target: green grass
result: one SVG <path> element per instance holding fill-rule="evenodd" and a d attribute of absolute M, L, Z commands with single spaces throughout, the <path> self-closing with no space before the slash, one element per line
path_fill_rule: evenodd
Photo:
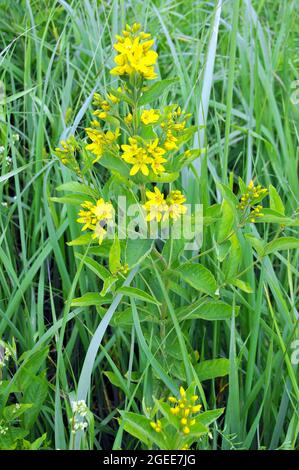
<path fill-rule="evenodd" d="M 245 0 L 209 2 L 173 1 L 41 1 L 20 2 L 0 0 L 0 143 L 5 149 L 1 155 L 0 198 L 0 338 L 11 344 L 14 338 L 17 345 L 17 360 L 27 372 L 21 357 L 26 350 L 29 358 L 45 346 L 49 346 L 48 358 L 41 363 L 41 369 L 47 370 L 48 390 L 37 419 L 30 431 L 31 441 L 47 432 L 47 446 L 65 449 L 69 444 L 70 396 L 86 399 L 94 415 L 94 439 L 90 446 L 95 449 L 134 449 L 140 444 L 118 425 L 119 410 L 142 411 L 141 401 L 151 405 L 152 395 L 165 394 L 165 388 L 174 393 L 179 380 L 171 375 L 165 354 L 168 336 L 175 339 L 188 382 L 197 381 L 203 402 L 208 408 L 225 407 L 226 411 L 213 428 L 213 440 L 200 440 L 197 448 L 220 449 L 299 449 L 298 368 L 291 363 L 291 343 L 298 338 L 298 249 L 268 255 L 258 262 L 243 240 L 242 277 L 254 290 L 254 294 L 224 288 L 224 300 L 241 307 L 238 315 L 220 322 L 193 321 L 187 335 L 176 315 L 175 310 L 184 304 L 183 297 L 170 291 L 156 261 L 148 261 L 155 278 L 152 283 L 145 269 L 130 274 L 128 283 L 153 295 L 166 307 L 169 314 L 169 331 L 161 331 L 160 344 L 156 343 L 157 324 L 142 321 L 140 302 L 133 306 L 133 321 L 128 325 L 109 324 L 113 314 L 130 306 L 126 297 L 118 294 L 101 321 L 99 309 L 71 305 L 73 298 L 99 289 L 99 280 L 74 254 L 85 251 L 65 244 L 80 235 L 80 228 L 76 222 L 77 207 L 53 203 L 49 197 L 57 195 L 55 187 L 74 179 L 69 170 L 58 164 L 53 153 L 61 138 L 76 131 L 80 135 L 91 117 L 90 104 L 94 90 L 104 92 L 109 84 L 117 85 L 117 79 L 108 73 L 113 63 L 112 42 L 124 24 L 139 21 L 156 39 L 159 56 L 158 73 L 163 78 L 179 77 L 178 83 L 160 100 L 163 106 L 169 101 L 177 102 L 190 113 L 199 129 L 193 146 L 208 147 L 207 155 L 181 176 L 188 201 L 212 204 L 220 201 L 219 183 L 237 182 L 239 176 L 247 183 L 253 178 L 264 186 L 273 185 L 279 193 L 288 215 L 294 215 L 299 206 L 298 149 L 299 105 L 291 102 L 292 82 L 298 79 L 298 2 L 256 1 Z M 229 375 L 200 384 L 190 360 L 189 346 L 204 359 L 229 357 Z M 269 241 L 280 236 L 299 236 L 296 227 L 282 227 L 277 224 L 258 224 L 247 231 Z M 201 262 L 215 271 L 220 284 L 223 277 L 217 256 L 208 252 L 201 256 Z M 213 232 L 207 230 L 202 252 L 211 244 Z M 107 180 L 107 174 L 98 172 L 95 177 L 101 185 Z M 10 379 L 16 371 L 13 366 L 4 377 Z M 113 384 L 108 379 L 106 370 L 114 373 Z"/>

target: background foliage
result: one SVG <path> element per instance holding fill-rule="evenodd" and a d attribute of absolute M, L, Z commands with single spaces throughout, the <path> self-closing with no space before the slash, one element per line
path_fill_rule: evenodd
<path fill-rule="evenodd" d="M 109 72 L 113 64 L 112 41 L 125 22 L 139 21 L 157 40 L 160 74 L 164 78 L 180 77 L 167 96 L 193 114 L 193 124 L 206 125 L 199 133 L 199 146 L 209 145 L 208 157 L 199 168 L 199 179 L 189 171 L 182 176 L 188 200 L 214 204 L 220 200 L 219 183 L 226 183 L 239 176 L 248 183 L 252 177 L 264 186 L 274 185 L 281 199 L 276 204 L 290 217 L 298 209 L 298 129 L 299 107 L 291 101 L 298 65 L 298 2 L 234 0 L 221 2 L 161 1 L 13 1 L 1 1 L 0 25 L 0 144 L 5 149 L 1 155 L 0 260 L 0 336 L 8 344 L 16 343 L 15 359 L 5 371 L 5 380 L 13 379 L 8 400 L 33 403 L 23 371 L 40 383 L 38 413 L 32 420 L 32 409 L 23 409 L 23 426 L 31 442 L 47 433 L 46 445 L 52 448 L 68 446 L 68 420 L 71 415 L 69 397 L 76 390 L 88 346 L 99 323 L 100 310 L 82 305 L 71 306 L 72 299 L 98 289 L 97 277 L 84 269 L 75 255 L 80 249 L 65 244 L 80 235 L 80 229 L 75 222 L 77 208 L 58 205 L 50 200 L 55 188 L 71 179 L 70 173 L 55 161 L 53 151 L 60 139 L 76 129 L 80 134 L 90 118 L 90 101 L 94 90 L 103 92 L 112 82 Z M 213 438 L 200 441 L 199 448 L 298 448 L 298 371 L 291 363 L 291 344 L 298 336 L 298 250 L 270 253 L 257 265 L 251 249 L 245 249 L 242 262 L 244 277 L 254 294 L 237 289 L 225 293 L 228 300 L 240 306 L 238 317 L 217 322 L 200 322 L 194 318 L 187 340 L 202 359 L 229 358 L 220 377 L 202 383 L 209 408 L 226 406 L 226 411 L 214 427 Z M 126 318 L 117 315 L 106 332 L 95 362 L 86 363 L 93 372 L 91 386 L 87 381 L 89 405 L 94 414 L 94 437 L 88 445 L 95 448 L 135 448 L 139 443 L 118 427 L 119 409 L 139 409 L 142 398 L 150 402 L 155 366 L 149 367 L 149 352 L 155 356 L 160 347 L 148 326 L 144 336 L 130 315 Z M 296 227 L 279 224 L 259 225 L 251 229 L 263 239 L 297 235 Z M 205 255 L 205 264 L 219 270 L 217 257 Z M 207 123 L 203 119 L 201 104 L 210 102 Z M 109 176 L 103 171 L 96 175 L 101 185 Z M 168 374 L 167 363 L 162 362 L 164 372 Z M 2 406 L 7 397 L 0 392 Z M 214 35 L 219 20 L 219 35 Z M 189 356 L 190 364 L 197 359 Z"/>

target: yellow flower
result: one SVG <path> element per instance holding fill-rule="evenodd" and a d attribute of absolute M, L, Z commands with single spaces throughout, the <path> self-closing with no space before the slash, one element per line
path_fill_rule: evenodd
<path fill-rule="evenodd" d="M 148 200 L 145 204 L 145 206 L 150 206 L 157 205 L 159 206 L 165 204 L 164 194 L 161 193 L 161 192 L 157 186 L 154 187 L 154 192 L 150 191 L 146 191 L 146 196 Z M 173 396 L 172 399 L 174 398 Z"/>
<path fill-rule="evenodd" d="M 140 147 L 135 137 L 129 137 L 129 145 L 125 144 L 121 147 L 124 152 L 121 157 L 128 163 L 133 165 L 130 171 L 130 175 L 134 175 L 140 171 L 141 171 L 143 175 L 148 176 L 149 174 L 149 170 L 148 165 L 151 165 L 151 168 L 155 174 L 161 173 L 166 170 L 163 165 L 166 161 L 166 160 L 163 156 L 165 152 L 163 148 L 158 146 L 159 140 L 158 138 L 148 144 Z"/>
<path fill-rule="evenodd" d="M 102 198 L 97 201 L 96 205 L 92 206 L 91 210 L 92 214 L 94 214 L 98 221 L 101 221 L 106 220 L 104 221 L 110 220 L 113 218 L 114 210 L 112 204 L 109 202 L 105 202 L 103 198 Z"/>
<path fill-rule="evenodd" d="M 183 205 L 186 200 L 185 196 L 179 191 L 177 190 L 173 190 L 169 195 L 166 200 L 168 206 L 167 211 L 164 215 L 163 220 L 165 220 L 169 218 L 169 217 L 175 220 L 177 220 L 181 215 L 186 213 L 187 209 L 187 207 Z"/>
<path fill-rule="evenodd" d="M 161 156 L 165 154 L 165 150 L 162 148 L 158 146 L 159 140 L 157 137 L 156 139 L 149 144 L 147 146 L 147 152 L 153 157 Z"/>
<path fill-rule="evenodd" d="M 176 143 L 178 140 L 172 133 L 169 129 L 166 134 L 166 139 L 164 143 L 164 145 L 165 149 L 169 151 L 173 150 L 178 149 L 178 147 Z"/>
<path fill-rule="evenodd" d="M 163 165 L 167 160 L 161 156 L 166 153 L 164 149 L 158 146 L 159 140 L 158 138 L 151 143 L 147 145 L 147 152 L 152 158 L 152 162 L 151 167 L 154 173 L 157 174 L 161 173 L 165 171 L 165 167 Z"/>
<path fill-rule="evenodd" d="M 106 119 L 108 114 L 107 113 L 106 111 L 96 110 L 97 111 L 93 112 L 93 116 L 94 115 L 100 119 L 104 120 Z"/>
<path fill-rule="evenodd" d="M 181 386 L 179 390 L 180 394 L 179 400 L 174 397 L 169 397 L 169 401 L 175 405 L 170 408 L 170 412 L 175 416 L 179 417 L 179 423 L 181 431 L 186 435 L 190 433 L 190 428 L 196 424 L 196 420 L 194 414 L 199 412 L 201 408 L 201 404 L 197 405 L 195 403 L 199 397 L 196 395 L 190 396 L 188 391 L 187 391 Z"/>
<path fill-rule="evenodd" d="M 184 444 L 181 448 L 180 450 L 189 450 L 189 445 L 188 444 Z"/>
<path fill-rule="evenodd" d="M 129 113 L 124 119 L 125 123 L 128 125 L 132 123 L 133 119 L 133 117 L 131 113 Z"/>
<path fill-rule="evenodd" d="M 175 220 L 187 211 L 187 208 L 183 204 L 186 200 L 185 196 L 178 190 L 171 191 L 166 200 L 165 201 L 164 196 L 156 186 L 154 192 L 148 191 L 146 192 L 146 196 L 148 200 L 143 206 L 143 207 L 147 212 L 146 220 L 148 221 L 155 220 L 160 221 L 163 215 L 163 221 L 168 219 L 169 217 Z M 180 388 L 181 399 L 185 396 L 183 387 Z M 185 404 L 183 402 L 181 402 L 179 407 L 184 408 Z M 174 396 L 170 398 L 175 399 Z"/>
<path fill-rule="evenodd" d="M 162 425 L 160 420 L 157 420 L 157 422 L 150 422 L 151 427 L 157 432 L 158 432 L 158 433 L 162 431 Z"/>
<path fill-rule="evenodd" d="M 81 231 L 83 231 L 89 228 L 93 228 L 94 224 L 95 224 L 97 219 L 96 218 L 92 211 L 93 206 L 92 202 L 88 201 L 84 201 L 81 205 L 81 207 L 85 210 L 80 210 L 78 214 L 80 216 L 78 217 L 77 222 L 85 224 L 84 225 Z"/>
<path fill-rule="evenodd" d="M 162 218 L 163 213 L 164 213 L 167 208 L 166 202 L 165 201 L 164 196 L 156 186 L 153 191 L 155 192 L 148 191 L 146 192 L 146 196 L 148 200 L 143 206 L 147 213 L 146 219 L 147 221 L 156 220 L 159 222 Z"/>
<path fill-rule="evenodd" d="M 89 138 L 91 139 L 92 143 L 86 145 L 86 149 L 91 151 L 96 157 L 93 161 L 94 164 L 101 158 L 105 150 L 105 148 L 110 146 L 115 143 L 119 135 L 119 128 L 114 133 L 110 130 L 105 133 L 105 132 L 99 129 L 85 128 L 86 132 Z"/>
<path fill-rule="evenodd" d="M 120 99 L 112 93 L 114 92 L 112 90 L 108 95 L 107 93 L 107 98 L 114 104 L 119 103 L 120 101 Z M 118 87 L 117 90 L 120 94 L 122 92 L 122 88 L 120 87 Z"/>
<path fill-rule="evenodd" d="M 176 398 L 172 396 L 168 397 L 168 399 L 171 403 L 175 404 L 173 403 L 177 403 L 177 398 Z"/>
<path fill-rule="evenodd" d="M 101 225 L 99 221 L 94 228 L 92 236 L 92 239 L 98 239 L 99 244 L 101 244 L 102 243 L 105 236 L 107 232 L 106 231 Z"/>
<path fill-rule="evenodd" d="M 110 109 L 110 105 L 107 101 L 102 98 L 100 94 L 96 93 L 95 92 L 93 97 L 94 99 L 93 104 L 98 106 L 100 108 L 93 112 L 93 115 L 98 117 L 103 120 L 107 118 L 107 114 Z"/>
<path fill-rule="evenodd" d="M 124 152 L 122 158 L 128 163 L 133 165 L 130 171 L 130 175 L 133 176 L 141 171 L 143 175 L 148 176 L 149 173 L 148 164 L 152 163 L 152 159 L 147 153 L 145 149 L 141 147 L 139 147 L 136 139 L 130 136 L 129 141 L 130 145 L 125 144 L 121 146 L 121 147 Z"/>
<path fill-rule="evenodd" d="M 184 120 L 183 122 L 177 123 L 176 123 L 173 125 L 173 129 L 176 131 L 183 131 L 185 129 L 186 123 Z"/>
<path fill-rule="evenodd" d="M 129 270 L 129 267 L 127 263 L 123 264 L 125 265 L 120 266 L 120 269 L 119 267 L 118 272 L 125 274 L 127 274 Z"/>
<path fill-rule="evenodd" d="M 81 173 L 80 167 L 76 158 L 76 154 L 80 147 L 76 140 L 74 136 L 72 135 L 65 141 L 60 142 L 61 147 L 55 148 L 55 152 L 61 161 L 62 164 L 70 168 L 75 171 L 79 176 Z"/>
<path fill-rule="evenodd" d="M 150 35 L 142 32 L 138 33 L 139 29 L 133 26 L 132 28 L 127 27 L 122 36 L 116 35 L 117 43 L 113 46 L 118 53 L 114 60 L 117 65 L 109 72 L 113 75 L 130 75 L 135 72 L 140 74 L 146 79 L 151 80 L 156 78 L 157 76 L 154 70 L 154 66 L 157 60 L 158 54 L 150 48 L 154 45 L 154 40 L 149 39 Z"/>
<path fill-rule="evenodd" d="M 149 109 L 151 110 L 143 110 L 141 114 L 141 120 L 144 125 L 152 124 L 158 121 L 160 117 L 159 113 L 153 109 Z"/>
<path fill-rule="evenodd" d="M 202 406 L 200 404 L 198 405 L 193 406 L 191 410 L 192 410 L 193 413 L 196 413 L 200 411 Z"/>
<path fill-rule="evenodd" d="M 245 212 L 249 209 L 251 210 L 248 216 L 247 220 L 248 220 L 253 223 L 257 220 L 255 219 L 263 216 L 262 210 L 263 206 L 259 205 L 255 205 L 267 194 L 268 190 L 260 185 L 254 187 L 254 182 L 251 180 L 248 185 L 245 193 L 241 195 L 240 203 L 238 204 L 238 208 Z"/>
<path fill-rule="evenodd" d="M 101 244 L 106 233 L 107 233 L 104 227 L 108 221 L 113 219 L 114 211 L 112 204 L 109 202 L 105 202 L 103 198 L 101 198 L 94 204 L 89 201 L 84 201 L 80 206 L 84 209 L 79 211 L 77 222 L 84 224 L 82 231 L 87 229 L 91 229 L 93 231 L 92 235 L 92 239 L 98 239 L 100 245 Z"/>

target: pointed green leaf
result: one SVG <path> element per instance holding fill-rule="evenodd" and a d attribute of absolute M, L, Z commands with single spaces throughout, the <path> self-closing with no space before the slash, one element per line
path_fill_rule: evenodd
<path fill-rule="evenodd" d="M 201 265 L 187 262 L 180 266 L 176 271 L 181 276 L 183 280 L 189 284 L 194 288 L 199 291 L 212 295 L 214 295 L 217 287 L 217 284 L 215 278 L 211 272 L 205 267 Z"/>

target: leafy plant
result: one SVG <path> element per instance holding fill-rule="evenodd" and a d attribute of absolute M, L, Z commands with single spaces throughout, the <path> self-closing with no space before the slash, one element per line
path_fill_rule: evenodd
<path fill-rule="evenodd" d="M 299 241 L 274 241 L 264 246 L 256 231 L 249 233 L 253 223 L 275 223 L 277 219 L 272 219 L 273 209 L 264 208 L 261 203 L 268 193 L 267 189 L 250 181 L 247 186 L 239 177 L 237 192 L 231 180 L 229 185 L 219 184 L 222 201 L 211 206 L 207 204 L 203 205 L 202 227 L 196 227 L 194 214 L 187 210 L 186 198 L 181 190 L 180 171 L 186 166 L 192 166 L 192 161 L 205 151 L 189 148 L 189 142 L 196 131 L 196 126 L 186 127 L 189 117 L 178 105 L 169 104 L 162 108 L 147 108 L 176 81 L 157 81 L 150 87 L 145 82 L 156 78 L 154 68 L 158 54 L 151 49 L 154 43 L 149 34 L 140 31 L 140 25 L 135 23 L 132 27 L 127 26 L 114 46 L 118 54 L 115 59 L 117 66 L 110 72 L 121 79 L 121 86 L 116 89 L 111 88 L 106 96 L 95 93 L 93 119 L 86 131 L 90 143 L 72 135 L 56 149 L 56 154 L 64 165 L 77 174 L 79 181 L 69 182 L 58 188 L 71 194 L 51 201 L 81 205 L 77 222 L 83 225 L 82 230 L 86 233 L 68 243 L 72 246 L 86 246 L 85 254 L 75 253 L 82 265 L 94 273 L 100 283 L 99 289 L 72 300 L 72 306 L 95 307 L 105 322 L 106 306 L 110 305 L 109 313 L 117 298 L 130 299 L 131 306 L 125 311 L 126 301 L 121 302 L 118 314 L 110 315 L 111 326 L 134 326 L 142 349 L 153 369 L 151 380 L 153 393 L 157 394 L 163 383 L 173 390 L 178 381 L 188 384 L 188 400 L 194 377 L 198 386 L 201 381 L 227 375 L 229 371 L 228 360 L 224 358 L 202 360 L 188 341 L 189 331 L 194 321 L 233 321 L 240 311 L 235 302 L 235 288 L 250 295 L 254 289 L 244 278 L 242 267 L 245 252 L 254 248 L 257 264 L 273 249 L 297 247 Z M 156 400 L 155 405 L 164 416 L 155 426 L 156 435 L 145 417 L 128 411 L 121 413 L 125 429 L 150 447 L 152 442 L 160 448 L 189 447 L 200 435 L 209 432 L 199 417 L 189 439 L 175 439 L 178 421 L 174 418 L 167 424 L 175 428 L 168 437 L 161 432 L 171 414 L 168 405 Z M 279 196 L 270 188 L 271 206 L 280 209 L 280 223 L 299 225 L 298 218 L 285 217 Z M 120 197 L 128 203 L 134 203 L 140 217 L 123 224 L 122 216 L 126 213 L 126 207 L 119 211 Z M 126 392 L 127 388 L 121 375 L 106 371 L 107 377 L 116 385 Z M 183 227 L 188 221 L 194 230 L 192 240 L 184 235 Z M 104 185 L 99 185 L 97 175 L 105 170 L 108 178 Z M 198 230 L 202 230 L 203 246 L 197 245 Z M 186 250 L 186 242 L 193 243 L 193 254 Z M 126 282 L 134 276 L 135 288 Z M 207 257 L 213 253 L 218 264 Z M 142 429 L 147 429 L 147 436 L 142 439 Z M 151 328 L 146 327 L 150 320 Z M 156 351 L 153 357 L 151 349 Z"/>
<path fill-rule="evenodd" d="M 33 355 L 27 360 L 25 355 L 17 362 L 15 345 L 11 346 L 1 341 L 0 348 L 3 352 L 2 368 L 8 369 L 10 362 L 18 363 L 19 367 L 13 376 L 8 379 L 1 380 L 0 391 L 0 449 L 5 450 L 23 449 L 26 450 L 36 450 L 42 447 L 46 444 L 46 433 L 35 439 L 33 441 L 25 439 L 30 433 L 40 412 L 48 391 L 48 383 L 43 373 L 37 374 L 48 353 L 48 348 Z M 4 370 L 5 377 L 11 373 Z M 2 375 L 1 365 L 0 367 L 0 374 Z"/>

